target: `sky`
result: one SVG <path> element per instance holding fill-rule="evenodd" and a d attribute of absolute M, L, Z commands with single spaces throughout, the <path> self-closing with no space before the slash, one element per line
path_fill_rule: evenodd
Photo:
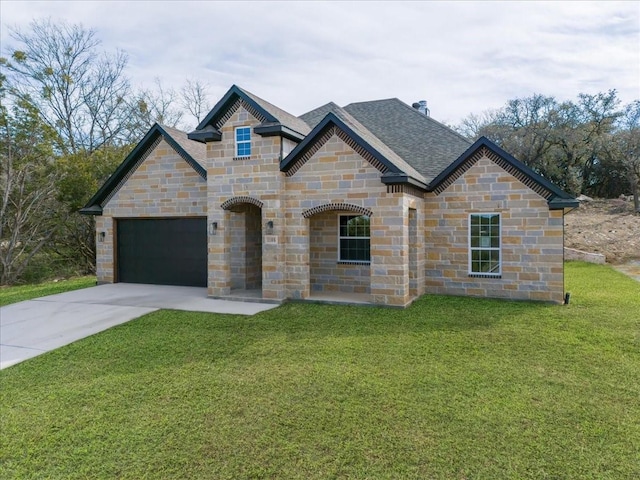
<path fill-rule="evenodd" d="M 49 17 L 53 20 L 80 24 L 95 31 L 106 51 L 124 50 L 130 58 L 126 72 L 135 86 L 150 88 L 158 77 L 164 86 L 178 89 L 189 79 L 208 84 L 213 106 L 234 83 L 297 116 L 331 101 L 343 106 L 355 102 L 396 97 L 409 104 L 426 99 L 432 118 L 454 126 L 471 113 L 477 114 L 503 106 L 508 100 L 538 93 L 574 101 L 579 93 L 593 94 L 616 89 L 623 104 L 640 98 L 640 1 L 610 2 L 515 2 L 448 1 L 438 2 L 345 2 L 336 2 L 108 1 L 59 1 L 37 2 L 4 0 L 0 1 L 0 47 L 4 55 L 16 44 L 11 38 L 11 29 L 28 30 L 30 21 Z"/>

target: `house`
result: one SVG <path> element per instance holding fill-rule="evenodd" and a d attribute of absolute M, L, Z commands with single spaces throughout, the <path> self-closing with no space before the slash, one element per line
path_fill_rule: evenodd
<path fill-rule="evenodd" d="M 96 216 L 98 282 L 124 282 L 207 286 L 209 297 L 284 301 L 289 299 L 346 300 L 403 307 L 427 293 L 563 302 L 564 295 L 563 260 L 563 214 L 579 203 L 484 137 L 473 143 L 420 111 L 396 99 L 354 103 L 341 108 L 331 102 L 297 118 L 240 87 L 232 86 L 191 134 L 156 124 L 81 211 Z"/>

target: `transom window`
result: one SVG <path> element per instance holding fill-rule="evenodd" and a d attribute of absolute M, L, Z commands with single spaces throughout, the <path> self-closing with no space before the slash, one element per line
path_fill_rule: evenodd
<path fill-rule="evenodd" d="M 251 154 L 251 127 L 237 127 L 235 131 L 236 153 L 236 157 L 249 157 Z"/>
<path fill-rule="evenodd" d="M 500 230 L 500 214 L 492 213 L 482 213 L 480 214 L 470 214 L 469 221 L 469 244 L 470 248 L 469 263 L 469 271 L 470 275 L 497 276 L 501 275 Z"/>
<path fill-rule="evenodd" d="M 369 216 L 363 215 L 339 215 L 339 261 L 350 262 L 370 262 L 370 220 Z"/>

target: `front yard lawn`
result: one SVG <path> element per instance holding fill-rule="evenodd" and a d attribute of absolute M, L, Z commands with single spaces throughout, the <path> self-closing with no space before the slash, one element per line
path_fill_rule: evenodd
<path fill-rule="evenodd" d="M 316 479 L 335 478 L 372 479 L 575 479 L 640 479 L 640 284 L 605 266 L 568 263 L 566 289 L 572 293 L 570 306 L 436 296 L 426 296 L 406 310 L 365 307 L 291 304 L 251 317 L 170 311 L 156 312 L 0 372 L 0 478 Z"/>
<path fill-rule="evenodd" d="M 49 282 L 38 284 L 33 284 L 10 287 L 0 287 L 0 306 L 41 297 L 89 287 L 96 285 L 96 276 L 84 276 L 53 282 Z"/>

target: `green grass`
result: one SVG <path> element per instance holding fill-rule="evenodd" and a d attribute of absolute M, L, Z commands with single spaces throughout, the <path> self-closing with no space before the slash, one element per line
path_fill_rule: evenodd
<path fill-rule="evenodd" d="M 426 296 L 407 310 L 359 307 L 289 304 L 252 317 L 159 311 L 0 372 L 0 478 L 316 479 L 337 478 L 364 479 L 631 479 L 640 478 L 640 284 L 607 267 L 577 263 L 567 264 L 567 284 L 573 298 L 568 306 L 435 296 Z"/>
<path fill-rule="evenodd" d="M 96 285 L 96 276 L 86 276 L 55 282 L 51 281 L 39 284 L 31 285 L 25 285 L 13 287 L 0 287 L 0 306 L 40 297 L 88 287 Z"/>

